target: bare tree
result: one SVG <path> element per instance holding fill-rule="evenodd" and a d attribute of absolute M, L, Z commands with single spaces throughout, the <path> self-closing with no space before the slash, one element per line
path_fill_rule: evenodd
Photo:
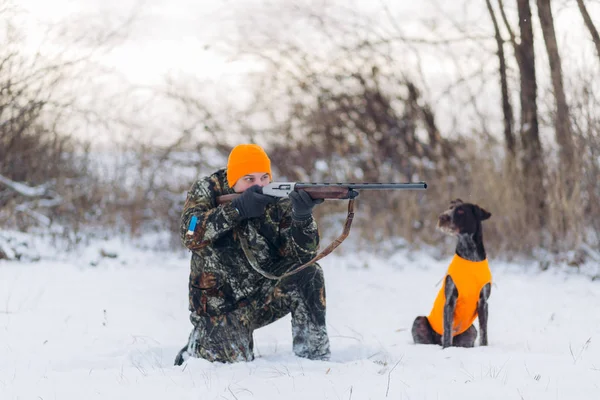
<path fill-rule="evenodd" d="M 543 227 L 547 210 L 544 188 L 544 162 L 539 132 L 537 105 L 537 85 L 535 67 L 534 41 L 529 0 L 517 0 L 520 37 L 518 41 L 506 14 L 503 0 L 498 0 L 499 7 L 505 26 L 509 33 L 520 74 L 520 136 L 522 149 L 521 164 L 523 183 L 523 190 L 528 223 L 533 231 L 538 232 Z"/>
<path fill-rule="evenodd" d="M 597 51 L 599 59 L 600 59 L 600 35 L 593 22 L 588 12 L 583 0 L 576 0 L 583 19 L 585 24 L 591 35 L 592 39 Z"/>
<path fill-rule="evenodd" d="M 562 183 L 566 185 L 567 197 L 571 196 L 573 188 L 572 183 L 576 181 L 577 173 L 574 142 L 571 126 L 569 107 L 567 103 L 564 87 L 561 60 L 558 48 L 550 0 L 537 0 L 538 12 L 545 44 L 547 50 L 552 82 L 556 104 L 555 127 L 555 132 L 556 140 L 560 148 L 560 161 L 562 165 L 563 176 Z"/>
<path fill-rule="evenodd" d="M 544 185 L 544 164 L 543 153 L 539 133 L 537 102 L 537 87 L 532 19 L 532 15 L 529 0 L 517 0 L 520 37 L 520 41 L 516 47 L 515 51 L 520 73 L 521 126 L 520 133 L 523 152 L 522 157 L 522 165 L 524 181 L 524 190 L 528 215 L 528 220 L 532 232 L 539 232 L 545 224 L 546 210 L 547 212 Z"/>
<path fill-rule="evenodd" d="M 506 58 L 504 50 L 504 41 L 501 34 L 499 24 L 490 0 L 486 0 L 486 4 L 493 23 L 496 43 L 498 50 L 497 54 L 498 56 L 500 80 L 501 92 L 501 97 L 504 125 L 504 132 L 505 144 L 509 161 L 513 161 L 516 156 L 514 129 L 514 119 L 512 105 L 511 106 L 508 84 Z"/>

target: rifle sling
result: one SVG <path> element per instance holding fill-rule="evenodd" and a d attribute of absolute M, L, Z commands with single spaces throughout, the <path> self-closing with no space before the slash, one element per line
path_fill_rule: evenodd
<path fill-rule="evenodd" d="M 342 234 L 316 256 L 312 259 L 304 264 L 294 269 L 292 269 L 279 276 L 274 275 L 267 272 L 260 268 L 256 259 L 253 254 L 249 250 L 246 239 L 242 236 L 240 236 L 240 240 L 241 246 L 249 262 L 253 269 L 264 277 L 269 279 L 278 281 L 277 284 L 286 278 L 301 271 L 310 265 L 315 263 L 329 254 L 343 242 L 349 234 L 354 215 L 354 199 L 350 199 L 348 205 L 348 212 Z"/>

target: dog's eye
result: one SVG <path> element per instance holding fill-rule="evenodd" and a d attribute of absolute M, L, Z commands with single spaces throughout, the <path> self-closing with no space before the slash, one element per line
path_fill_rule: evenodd
<path fill-rule="evenodd" d="M 460 209 L 459 210 L 458 208 L 457 213 L 460 215 L 464 214 L 464 210 Z"/>

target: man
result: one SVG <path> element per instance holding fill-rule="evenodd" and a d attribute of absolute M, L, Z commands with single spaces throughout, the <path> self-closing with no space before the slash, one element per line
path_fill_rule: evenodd
<path fill-rule="evenodd" d="M 221 362 L 253 361 L 253 331 L 271 323 L 291 312 L 292 318 L 293 352 L 298 356 L 318 360 L 329 360 L 330 351 L 325 319 L 326 311 L 324 278 L 321 267 L 316 263 L 278 282 L 271 277 L 279 276 L 311 260 L 316 255 L 319 243 L 319 234 L 312 213 L 313 207 L 324 200 L 314 200 L 304 191 L 292 192 L 288 198 L 278 198 L 262 194 L 262 188 L 272 180 L 270 159 L 262 148 L 254 144 L 243 144 L 235 147 L 229 155 L 227 167 L 196 182 L 189 191 L 181 219 L 181 233 L 185 246 L 192 251 L 189 296 L 190 319 L 194 327 L 189 337 L 188 343 L 177 355 L 174 365 L 180 365 L 190 356 Z M 239 192 L 239 196 L 229 203 L 217 204 L 217 196 Z M 197 223 L 191 225 L 192 217 L 197 217 Z"/>

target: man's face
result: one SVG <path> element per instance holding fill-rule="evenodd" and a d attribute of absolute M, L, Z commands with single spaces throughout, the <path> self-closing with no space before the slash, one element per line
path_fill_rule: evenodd
<path fill-rule="evenodd" d="M 270 177 L 268 173 L 262 172 L 258 172 L 245 175 L 238 180 L 233 187 L 234 191 L 238 193 L 243 192 L 250 187 L 255 185 L 259 185 L 263 187 L 270 183 Z"/>

